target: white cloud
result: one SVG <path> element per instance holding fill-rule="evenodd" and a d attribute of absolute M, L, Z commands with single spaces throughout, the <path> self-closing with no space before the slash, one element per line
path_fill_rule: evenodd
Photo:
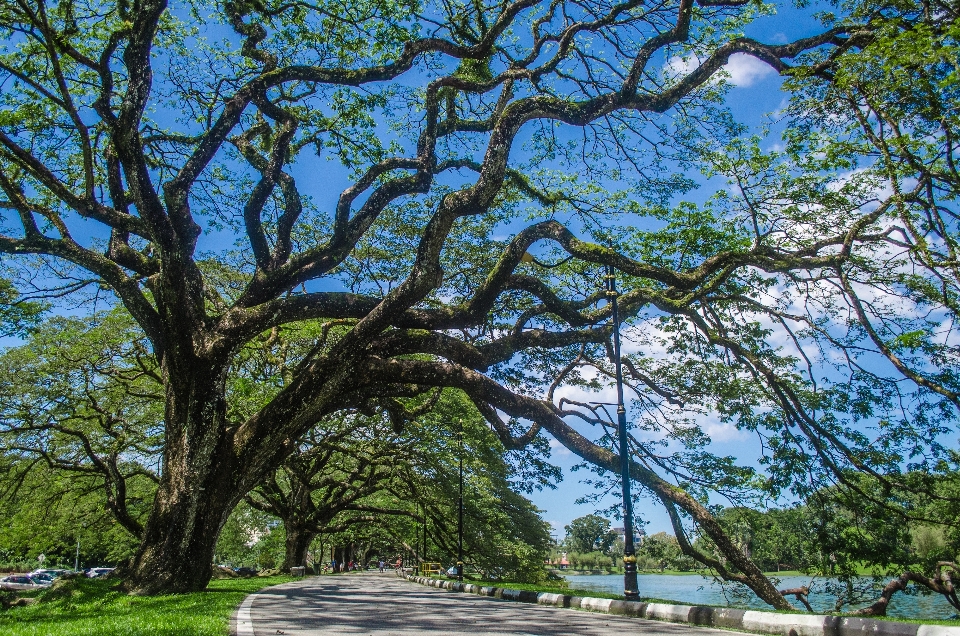
<path fill-rule="evenodd" d="M 748 87 L 770 75 L 776 74 L 775 70 L 767 64 L 750 55 L 738 53 L 730 57 L 724 69 L 730 76 L 730 80 L 735 86 L 742 87 Z"/>
<path fill-rule="evenodd" d="M 685 58 L 674 56 L 667 62 L 666 69 L 668 75 L 675 78 L 693 71 L 699 64 L 699 60 L 693 56 Z"/>
<path fill-rule="evenodd" d="M 779 118 L 785 114 L 790 102 L 788 97 L 783 97 L 777 107 L 771 115 L 775 118 Z"/>
<path fill-rule="evenodd" d="M 558 388 L 554 395 L 554 403 L 559 404 L 561 399 L 565 398 L 577 402 L 594 402 L 615 403 L 617 397 L 616 388 L 613 384 L 609 384 L 600 390 L 590 390 L 583 387 L 572 385 L 564 385 Z M 583 375 L 589 377 L 597 373 L 591 369 L 584 369 Z"/>
<path fill-rule="evenodd" d="M 775 70 L 767 64 L 752 56 L 742 53 L 736 53 L 731 56 L 723 69 L 727 73 L 730 83 L 738 87 L 748 87 L 769 76 L 777 74 Z M 687 58 L 673 57 L 666 63 L 666 72 L 668 76 L 676 79 L 691 72 L 699 66 L 702 61 L 692 56 Z"/>
<path fill-rule="evenodd" d="M 549 444 L 551 452 L 551 456 L 562 457 L 571 456 L 572 452 L 555 439 L 550 437 Z"/>
<path fill-rule="evenodd" d="M 710 420 L 701 423 L 702 430 L 710 437 L 712 442 L 720 443 L 745 440 L 749 438 L 749 434 L 745 431 L 738 429 L 734 424 L 727 422 L 721 422 L 714 420 Z"/>

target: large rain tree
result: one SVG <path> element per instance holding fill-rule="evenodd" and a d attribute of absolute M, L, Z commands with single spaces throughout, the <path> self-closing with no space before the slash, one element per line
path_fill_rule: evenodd
<path fill-rule="evenodd" d="M 840 27 L 787 44 L 763 44 L 739 33 L 764 8 L 741 0 L 447 2 L 242 2 L 169 4 L 162 0 L 92 2 L 21 0 L 1 8 L 3 97 L 0 109 L 0 249 L 26 298 L 110 290 L 143 329 L 159 366 L 165 397 L 163 463 L 157 494 L 127 576 L 132 590 L 146 593 L 198 590 L 207 585 L 218 532 L 236 502 L 279 466 L 305 432 L 332 413 L 385 408 L 401 426 L 406 402 L 437 387 L 459 387 L 472 399 L 510 449 L 539 442 L 541 428 L 592 463 L 614 469 L 618 460 L 605 443 L 595 444 L 565 422 L 555 391 L 591 356 L 600 359 L 611 332 L 595 281 L 602 266 L 611 265 L 625 277 L 621 306 L 627 319 L 649 308 L 685 319 L 763 373 L 763 361 L 699 317 L 703 301 L 739 274 L 835 267 L 879 214 L 824 216 L 809 240 L 755 229 L 733 238 L 686 237 L 697 249 L 631 249 L 627 231 L 641 201 L 665 201 L 689 184 L 670 174 L 705 135 L 724 135 L 729 122 L 715 106 L 724 91 L 720 72 L 733 54 L 752 56 L 782 72 L 804 50 L 853 45 Z M 242 346 L 279 326 L 315 320 L 329 323 L 316 347 L 303 353 L 284 386 L 248 416 L 234 418 L 228 402 L 227 375 Z M 671 507 L 694 517 L 741 579 L 774 606 L 787 604 L 756 567 L 744 557 L 696 498 L 636 463 L 634 477 Z M 549 275 L 526 255 L 552 252 L 572 259 Z M 634 368 L 637 385 L 650 379 Z"/>

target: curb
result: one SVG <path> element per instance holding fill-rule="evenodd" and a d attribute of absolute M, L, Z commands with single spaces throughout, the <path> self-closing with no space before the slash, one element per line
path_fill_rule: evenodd
<path fill-rule="evenodd" d="M 240 605 L 230 618 L 229 631 L 230 636 L 255 636 L 252 621 L 251 610 L 252 604 L 259 593 L 252 593 L 245 597 Z"/>
<path fill-rule="evenodd" d="M 572 596 L 563 594 L 507 589 L 408 575 L 404 575 L 407 580 L 432 587 L 520 602 L 566 608 L 576 608 L 596 612 L 708 627 L 716 627 L 783 636 L 960 636 L 960 627 L 939 625 L 922 625 L 863 618 L 805 614 L 779 614 L 771 612 L 701 606 L 679 605 Z"/>

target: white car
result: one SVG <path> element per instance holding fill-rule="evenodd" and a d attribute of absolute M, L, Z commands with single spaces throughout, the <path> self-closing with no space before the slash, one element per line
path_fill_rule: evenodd
<path fill-rule="evenodd" d="M 24 574 L 15 574 L 0 578 L 0 589 L 15 590 L 29 590 L 42 589 L 51 586 L 53 581 L 46 581 L 32 578 L 31 576 Z"/>
<path fill-rule="evenodd" d="M 89 578 L 99 578 L 105 576 L 110 573 L 114 571 L 115 568 L 90 568 L 85 575 Z"/>

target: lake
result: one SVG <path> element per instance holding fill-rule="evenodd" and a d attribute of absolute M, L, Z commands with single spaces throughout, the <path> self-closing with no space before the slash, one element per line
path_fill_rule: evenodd
<path fill-rule="evenodd" d="M 749 599 L 734 599 L 725 597 L 719 585 L 699 575 L 671 575 L 646 574 L 638 576 L 639 596 L 673 600 L 682 604 L 727 605 L 757 609 L 771 609 L 768 605 L 751 593 Z M 888 615 L 905 618 L 948 619 L 957 615 L 956 610 L 940 595 L 919 596 L 896 593 L 888 609 Z M 835 598 L 822 590 L 828 579 L 814 578 L 812 586 L 810 577 L 785 576 L 780 578 L 778 589 L 782 589 L 811 585 L 812 590 L 808 601 L 816 612 L 833 610 Z M 566 579 L 572 588 L 622 594 L 623 588 L 623 575 L 567 575 Z M 789 597 L 790 602 L 797 604 L 793 597 Z"/>

